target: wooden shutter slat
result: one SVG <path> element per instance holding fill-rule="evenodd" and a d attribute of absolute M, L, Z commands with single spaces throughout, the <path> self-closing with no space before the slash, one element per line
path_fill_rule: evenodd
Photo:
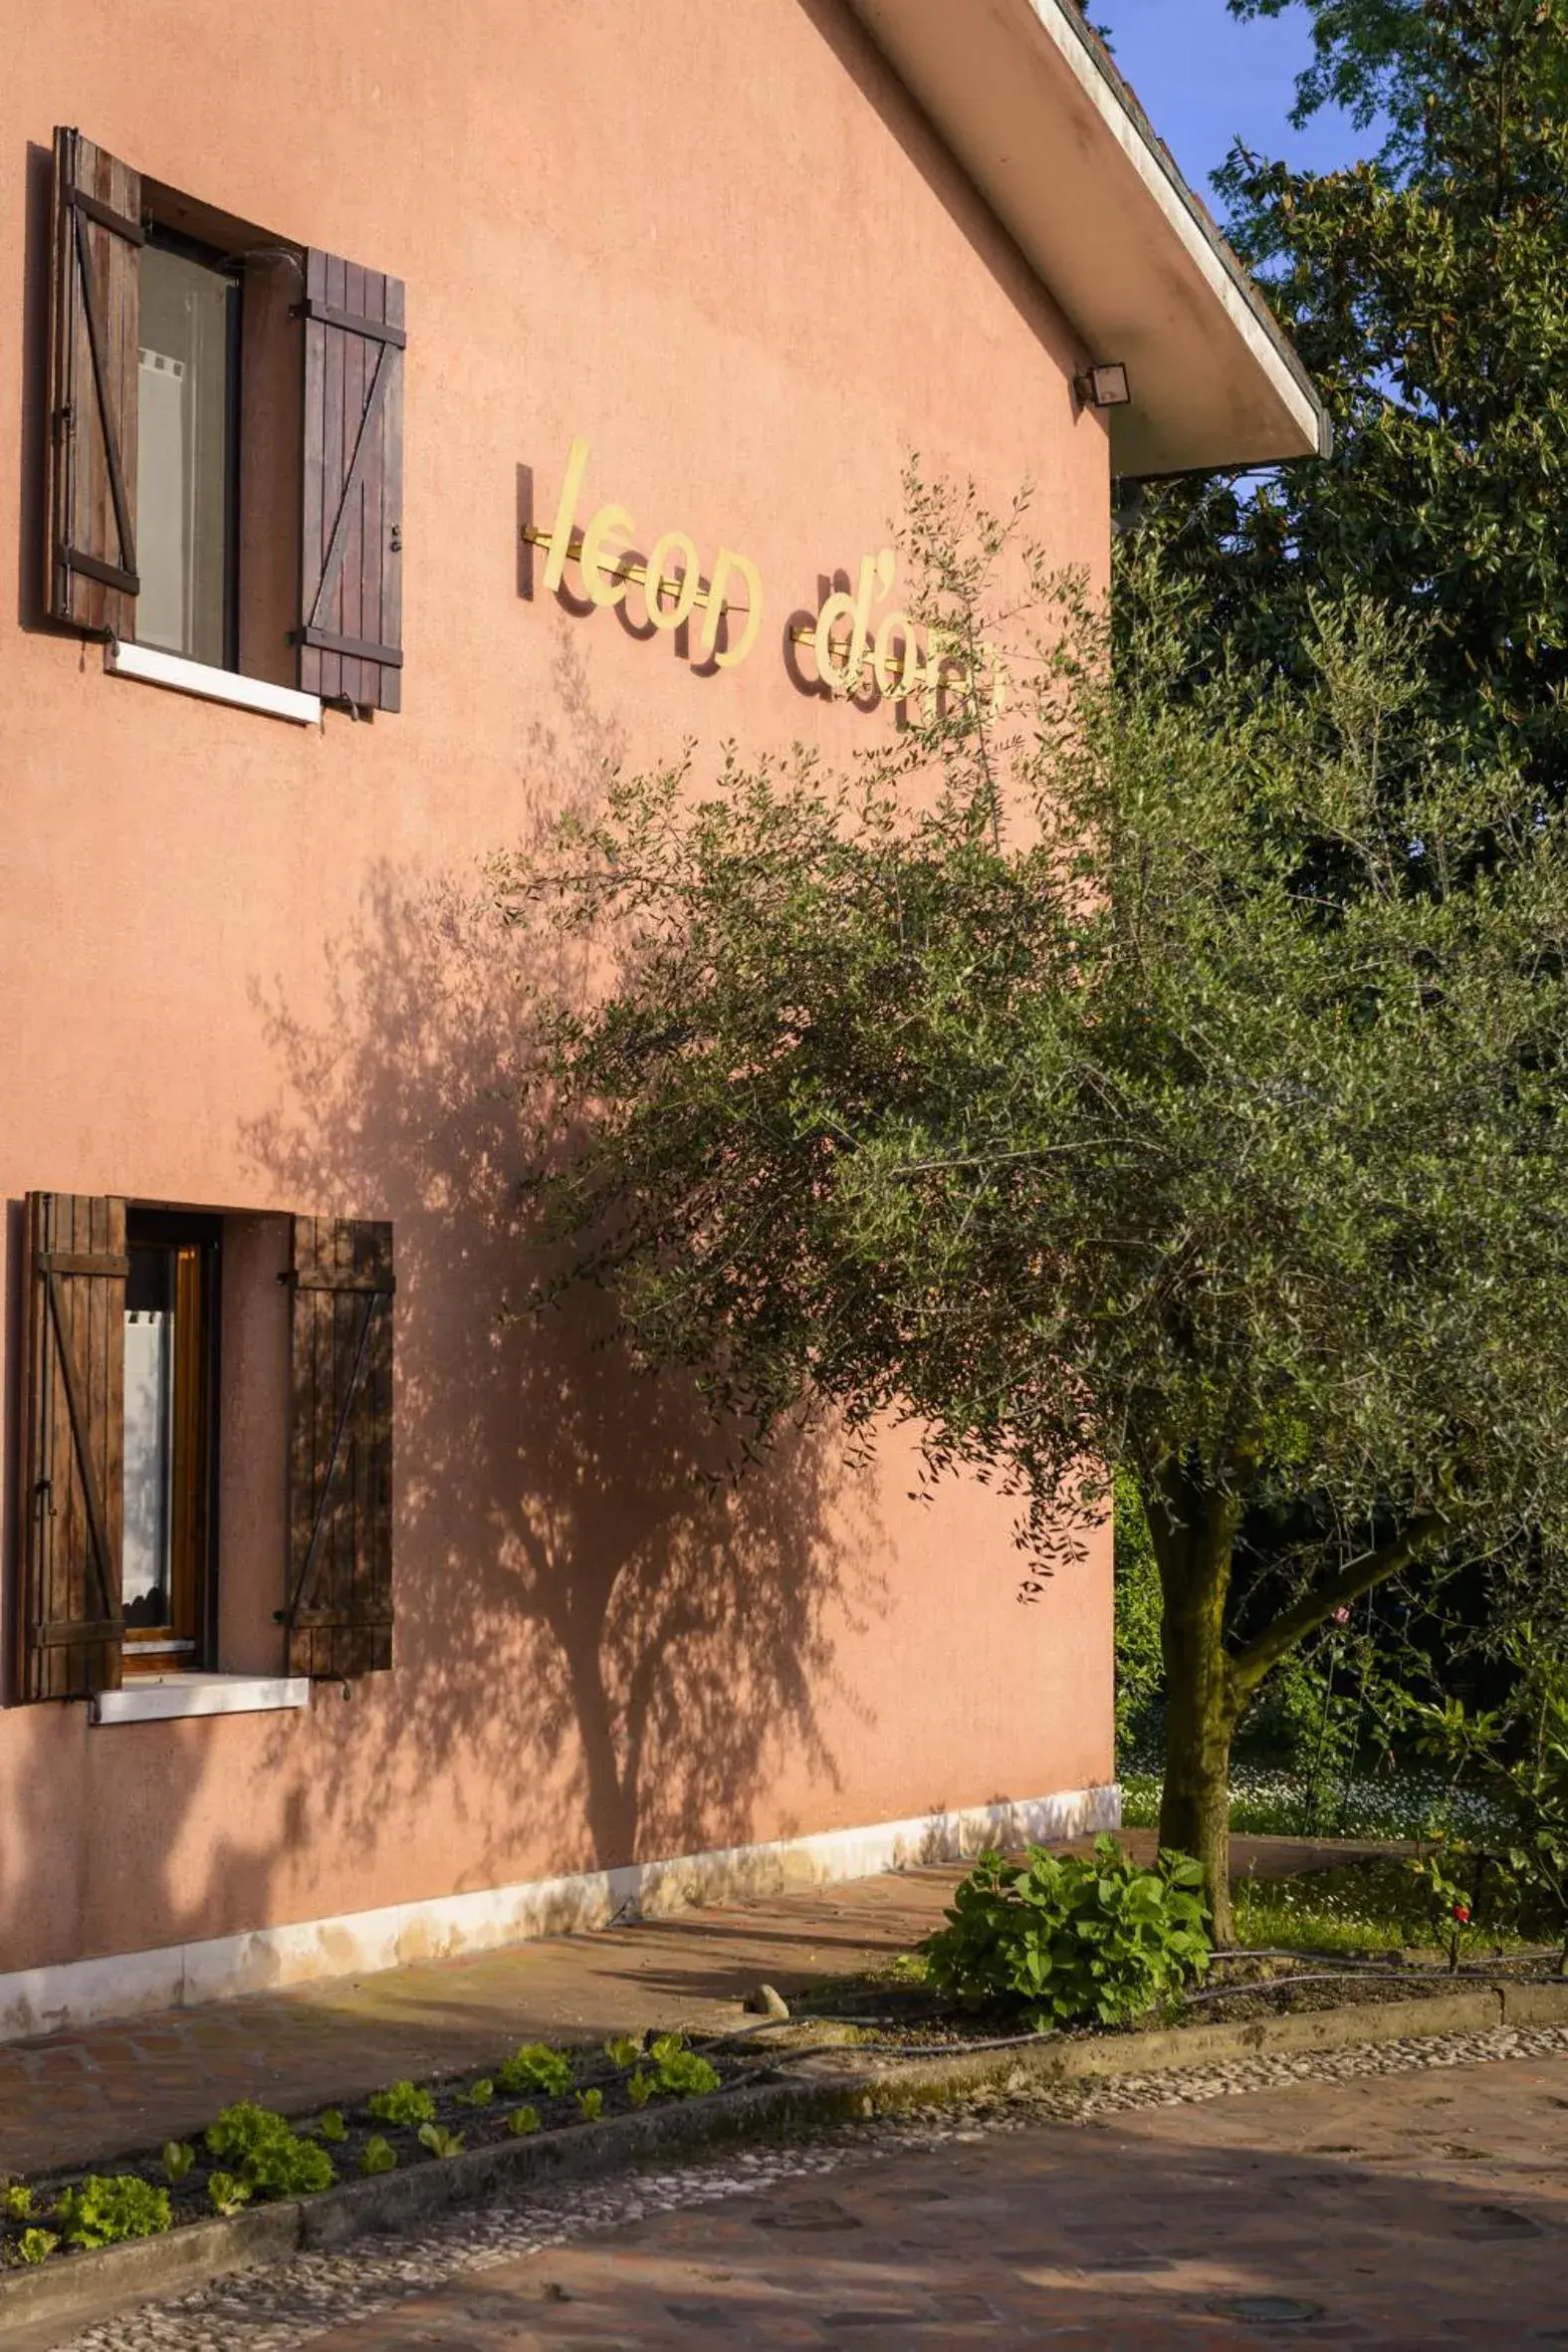
<path fill-rule="evenodd" d="M 391 1227 L 381 1222 L 296 1218 L 292 1259 L 292 1403 L 289 1584 L 284 1617 L 291 1672 L 345 1678 L 390 1667 L 391 1657 L 392 1299 L 395 1291 Z"/>
<path fill-rule="evenodd" d="M 126 1255 L 124 1202 L 110 1197 L 34 1194 L 27 1199 L 28 1273 L 27 1344 L 24 1360 L 24 1518 L 17 1694 L 27 1701 L 84 1697 L 119 1686 L 121 1657 L 120 1581 L 123 1463 L 123 1333 Z"/>
<path fill-rule="evenodd" d="M 406 340 L 401 282 L 337 257 L 314 251 L 307 254 L 305 297 L 305 451 L 300 624 L 297 633 L 301 685 L 328 698 L 390 711 L 400 708 L 402 370 Z"/>
<path fill-rule="evenodd" d="M 138 581 L 135 548 L 135 490 L 139 349 L 140 175 L 70 128 L 55 133 L 55 225 L 52 287 L 49 526 L 49 610 L 54 618 L 93 634 L 133 635 Z"/>

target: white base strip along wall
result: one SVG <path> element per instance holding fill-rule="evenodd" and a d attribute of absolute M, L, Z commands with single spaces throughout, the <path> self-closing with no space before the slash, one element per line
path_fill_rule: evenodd
<path fill-rule="evenodd" d="M 1120 1786 L 1109 1783 L 1025 1800 L 1004 1800 L 971 1809 L 431 1899 L 198 1941 L 0 1975 L 0 2039 L 16 2039 L 92 2022 L 485 1951 L 545 1936 L 593 1929 L 627 1918 L 666 1916 L 710 1902 L 795 1891 L 893 1868 L 961 1859 L 991 1845 L 1014 1846 L 1118 1827 L 1121 1815 Z"/>

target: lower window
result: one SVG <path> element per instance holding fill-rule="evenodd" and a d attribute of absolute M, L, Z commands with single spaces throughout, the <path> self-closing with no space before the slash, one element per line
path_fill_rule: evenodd
<path fill-rule="evenodd" d="M 124 1308 L 123 1524 L 122 1556 L 123 1668 L 126 1674 L 207 1664 L 216 1449 L 215 1363 L 221 1221 L 130 1209 L 125 1230 L 129 1263 Z"/>

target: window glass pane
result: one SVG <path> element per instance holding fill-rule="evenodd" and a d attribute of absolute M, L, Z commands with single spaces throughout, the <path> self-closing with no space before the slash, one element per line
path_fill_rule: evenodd
<path fill-rule="evenodd" d="M 228 662 L 231 560 L 231 402 L 236 286 L 225 274 L 197 260 L 149 243 L 141 256 L 136 544 L 140 590 L 136 605 L 138 641 L 221 667 Z"/>
<path fill-rule="evenodd" d="M 122 1596 L 126 1629 L 168 1626 L 171 1614 L 170 1592 L 174 1327 L 172 1252 L 162 1249 L 132 1249 L 125 1311 Z"/>

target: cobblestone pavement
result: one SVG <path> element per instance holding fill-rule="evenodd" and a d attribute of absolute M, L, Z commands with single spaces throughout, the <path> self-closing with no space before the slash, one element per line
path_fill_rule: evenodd
<path fill-rule="evenodd" d="M 294 2114 L 356 2098 L 388 2081 L 490 2064 L 516 2040 L 644 2032 L 649 2026 L 733 2026 L 740 1997 L 764 1978 L 786 1990 L 863 1971 L 907 1949 L 938 1925 L 962 1865 L 920 1867 L 785 1896 L 770 1896 L 595 1933 L 552 1938 L 467 1959 L 427 1962 L 375 1974 L 0 2045 L 0 2171 L 29 2174 L 97 2162 L 194 2134 L 231 2100 L 256 2097 Z M 1233 1867 L 1276 1877 L 1379 1847 L 1317 1847 L 1295 1839 L 1233 1839 Z M 1126 1842 L 1143 1857 L 1153 1851 L 1153 1832 L 1130 1831 Z"/>
<path fill-rule="evenodd" d="M 62 2352 L 470 2352 L 702 2345 L 1071 2346 L 1073 2352 L 1250 2352 L 1296 2344 L 1413 2352 L 1568 2344 L 1568 2028 L 1515 2030 L 1305 2056 L 1244 2059 L 1198 2072 L 1040 2089 L 1023 2081 L 962 2106 L 858 2127 L 805 2146 L 733 2152 L 677 2172 L 568 2190 L 446 2217 L 438 2227 L 240 2277 L 78 2333 Z"/>

